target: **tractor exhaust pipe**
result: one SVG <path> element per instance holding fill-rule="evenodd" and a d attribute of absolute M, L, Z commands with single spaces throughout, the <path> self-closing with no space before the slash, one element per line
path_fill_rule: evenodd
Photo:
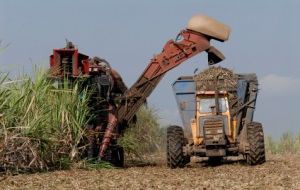
<path fill-rule="evenodd" d="M 219 101 L 219 95 L 218 84 L 219 76 L 217 76 L 215 80 L 215 101 L 216 115 L 219 115 L 220 114 Z"/>

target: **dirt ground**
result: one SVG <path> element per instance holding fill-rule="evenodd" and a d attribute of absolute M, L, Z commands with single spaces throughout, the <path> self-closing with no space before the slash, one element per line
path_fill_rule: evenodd
<path fill-rule="evenodd" d="M 91 170 L 75 169 L 64 171 L 58 171 L 45 173 L 23 174 L 12 176 L 8 175 L 0 177 L 0 189 L 73 189 L 71 190 L 80 189 L 206 189 L 204 190 L 213 189 L 300 189 L 300 155 L 274 156 L 269 155 L 265 164 L 257 166 L 247 166 L 241 161 L 233 159 L 227 160 L 221 165 L 214 166 L 208 165 L 207 161 L 193 159 L 193 163 L 182 169 L 169 169 L 161 162 L 154 166 L 145 166 L 141 167 L 133 166 L 129 166 L 123 169 L 105 169 Z"/>

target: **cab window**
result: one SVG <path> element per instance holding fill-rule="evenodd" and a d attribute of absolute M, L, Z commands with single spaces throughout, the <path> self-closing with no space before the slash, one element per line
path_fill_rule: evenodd
<path fill-rule="evenodd" d="M 215 98 L 202 98 L 199 103 L 200 105 L 200 112 L 207 113 L 211 112 L 213 111 L 211 110 L 216 108 L 215 103 Z M 223 97 L 224 98 L 219 98 L 219 108 L 220 112 L 226 112 L 228 108 L 227 107 L 226 99 Z"/>

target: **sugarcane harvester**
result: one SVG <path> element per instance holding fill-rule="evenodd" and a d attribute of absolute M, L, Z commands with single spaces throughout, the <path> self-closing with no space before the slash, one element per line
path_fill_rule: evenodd
<path fill-rule="evenodd" d="M 88 105 L 90 109 L 90 113 L 92 116 L 87 126 L 89 146 L 87 153 L 89 159 L 98 158 L 107 160 L 118 166 L 123 166 L 123 148 L 117 144 L 117 137 L 114 132 L 118 121 L 116 110 L 115 98 L 123 94 L 127 89 L 127 88 L 121 77 L 116 70 L 114 70 L 106 60 L 99 57 L 90 58 L 89 56 L 79 53 L 72 42 L 67 41 L 66 48 L 54 49 L 53 53 L 50 57 L 50 74 L 49 78 L 54 81 L 57 82 L 58 88 L 65 88 L 66 85 L 72 87 L 73 83 L 76 82 L 80 85 L 81 90 L 87 89 L 89 93 L 89 97 Z"/>
<path fill-rule="evenodd" d="M 102 138 L 98 153 L 98 157 L 103 158 L 108 157 L 115 160 L 119 163 L 123 164 L 123 152 L 119 150 L 115 152 L 109 150 L 115 140 L 128 126 L 141 106 L 145 103 L 146 99 L 150 95 L 166 73 L 190 58 L 204 51 L 208 53 L 208 64 L 212 65 L 224 60 L 224 55 L 210 44 L 210 40 L 214 39 L 223 42 L 229 38 L 230 31 L 229 27 L 209 17 L 202 15 L 196 15 L 191 18 L 188 24 L 188 27 L 180 32 L 175 40 L 169 40 L 163 48 L 162 52 L 154 56 L 144 71 L 130 89 L 127 89 L 121 78 L 118 74 L 113 75 L 114 72 L 110 72 L 111 78 L 116 87 L 115 90 L 122 94 L 117 97 L 111 97 L 106 111 L 111 113 L 111 117 L 107 114 L 108 119 L 103 119 L 106 123 L 105 132 Z M 103 69 L 103 65 L 104 60 L 91 59 L 87 56 L 79 53 L 75 47 L 73 48 L 54 49 L 53 53 L 50 57 L 50 65 L 53 70 L 59 70 L 51 75 L 56 76 L 62 76 L 66 74 L 73 77 L 84 77 L 92 79 L 104 75 L 100 73 L 107 73 L 107 69 Z M 118 105 L 114 104 L 114 98 L 119 100 Z M 99 85 L 105 84 L 105 82 L 100 82 Z M 113 122 L 109 121 L 113 117 Z M 92 129 L 97 130 L 97 126 Z M 112 70 L 110 66 L 108 70 Z M 110 91 L 114 94 L 114 90 Z M 118 80 L 116 83 L 114 80 Z M 113 158 L 117 156 L 119 158 Z"/>

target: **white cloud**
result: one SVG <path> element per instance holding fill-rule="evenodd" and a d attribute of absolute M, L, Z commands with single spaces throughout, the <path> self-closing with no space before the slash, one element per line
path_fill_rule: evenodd
<path fill-rule="evenodd" d="M 292 93 L 295 94 L 300 94 L 300 78 L 291 77 L 287 76 L 282 76 L 274 74 L 270 74 L 265 76 L 260 79 L 260 88 L 263 94 L 271 95 L 276 96 L 280 95 L 280 96 L 284 95 L 288 95 Z"/>

